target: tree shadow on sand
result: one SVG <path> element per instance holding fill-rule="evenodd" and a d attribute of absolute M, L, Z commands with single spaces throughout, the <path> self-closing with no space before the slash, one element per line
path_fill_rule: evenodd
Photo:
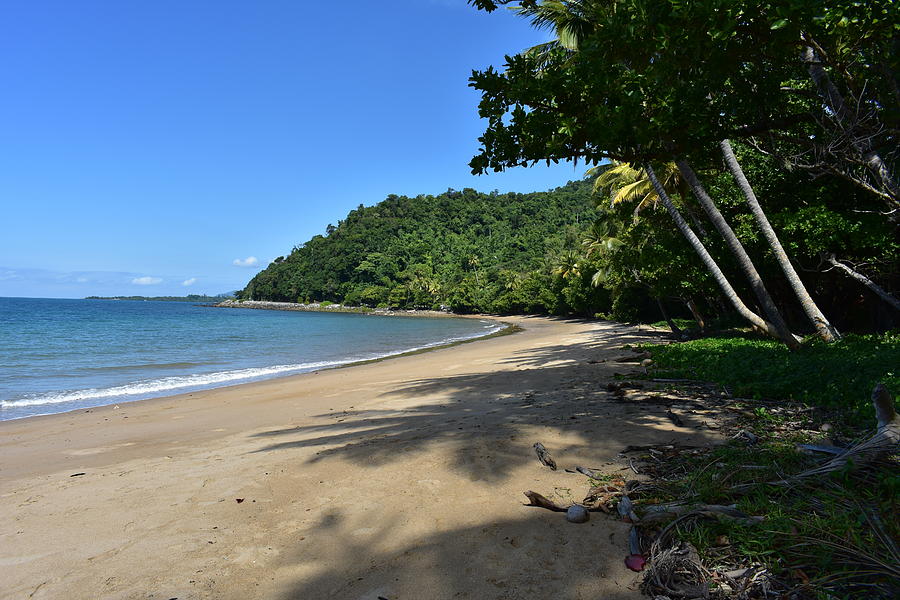
<path fill-rule="evenodd" d="M 279 439 L 254 451 L 261 452 L 299 448 L 320 448 L 308 461 L 313 463 L 337 456 L 367 469 L 407 458 L 410 453 L 437 445 L 449 446 L 455 457 L 453 468 L 472 480 L 490 483 L 504 480 L 511 468 L 536 459 L 530 448 L 536 430 L 551 431 L 567 442 L 551 449 L 555 457 L 602 453 L 612 456 L 626 446 L 660 442 L 660 425 L 669 423 L 665 418 L 667 404 L 637 393 L 624 401 L 607 391 L 606 383 L 614 374 L 641 373 L 635 365 L 613 362 L 612 358 L 631 354 L 622 345 L 646 340 L 646 333 L 638 337 L 632 328 L 621 327 L 577 342 L 521 351 L 501 361 L 506 369 L 433 377 L 406 382 L 383 394 L 380 398 L 388 407 L 394 399 L 404 401 L 397 409 L 347 410 L 317 415 L 320 424 L 265 431 L 254 435 L 260 439 Z M 665 433 L 666 439 L 681 441 L 701 435 L 687 417 L 688 427 Z M 409 399 L 420 399 L 422 403 L 410 405 Z"/>
<path fill-rule="evenodd" d="M 401 382 L 378 397 L 378 410 L 350 409 L 317 415 L 318 424 L 260 432 L 254 436 L 267 443 L 253 452 L 300 450 L 310 464 L 336 457 L 359 467 L 359 477 L 365 478 L 364 470 L 394 464 L 410 466 L 418 454 L 432 449 L 447 462 L 432 468 L 453 472 L 482 488 L 487 502 L 500 502 L 511 517 L 496 521 L 480 519 L 478 505 L 447 520 L 454 528 L 431 526 L 408 536 L 408 526 L 382 521 L 378 507 L 362 512 L 337 507 L 308 527 L 321 543 L 282 552 L 284 576 L 297 582 L 285 598 L 336 598 L 404 600 L 408 598 L 606 598 L 612 600 L 640 597 L 621 583 L 633 579 L 624 568 L 627 526 L 599 514 L 584 526 L 568 524 L 560 514 L 516 505 L 517 488 L 500 490 L 520 468 L 541 469 L 531 445 L 538 440 L 546 444 L 563 470 L 578 465 L 603 469 L 625 446 L 667 442 L 695 443 L 711 439 L 690 415 L 684 415 L 685 427 L 673 428 L 666 416 L 668 402 L 637 390 L 623 399 L 607 390 L 607 383 L 615 374 L 642 373 L 638 364 L 615 362 L 616 358 L 634 354 L 621 346 L 646 340 L 650 336 L 622 326 L 609 326 L 596 333 L 565 335 L 556 346 L 522 350 L 480 369 L 477 364 L 466 365 L 468 371 Z M 402 496 L 389 493 L 377 502 L 402 502 Z M 415 520 L 424 507 L 410 507 Z M 531 484 L 521 479 L 523 492 Z M 560 477 L 579 477 L 560 472 Z"/>
<path fill-rule="evenodd" d="M 535 509 L 521 509 L 522 516 L 472 525 L 394 545 L 384 542 L 393 536 L 397 522 L 360 522 L 337 511 L 324 515 L 306 542 L 301 542 L 284 556 L 287 566 L 277 577 L 295 581 L 278 600 L 340 599 L 369 600 L 420 600 L 466 599 L 525 600 L 552 598 L 559 600 L 593 599 L 616 600 L 637 600 L 639 575 L 626 571 L 623 563 L 629 526 L 598 515 L 585 525 L 568 524 L 560 515 Z M 303 545 L 311 538 L 341 541 L 337 543 Z M 367 536 L 354 535 L 360 525 L 367 525 Z"/>

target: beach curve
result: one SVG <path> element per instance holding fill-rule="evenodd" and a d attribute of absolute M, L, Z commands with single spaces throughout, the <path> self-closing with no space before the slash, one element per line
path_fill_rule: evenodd
<path fill-rule="evenodd" d="M 613 323 L 517 317 L 504 319 L 522 327 L 522 333 L 380 362 L 122 405 L 0 423 L 0 519 L 0 597 L 205 598 L 531 598 L 638 598 L 635 575 L 624 568 L 626 525 L 596 516 L 585 525 L 571 525 L 555 513 L 524 507 L 522 492 L 571 489 L 576 497 L 585 478 L 540 467 L 530 445 L 541 440 L 560 463 L 616 469 L 615 455 L 627 444 L 708 439 L 709 434 L 673 426 L 658 408 L 611 402 L 604 383 L 622 364 L 602 361 L 623 354 L 622 345 L 653 339 L 652 333 Z"/>

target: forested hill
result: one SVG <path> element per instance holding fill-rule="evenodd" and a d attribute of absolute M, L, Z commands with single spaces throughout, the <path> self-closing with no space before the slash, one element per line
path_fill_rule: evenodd
<path fill-rule="evenodd" d="M 604 292 L 568 275 L 584 234 L 596 216 L 590 199 L 591 181 L 580 181 L 546 192 L 523 194 L 480 193 L 472 189 L 412 197 L 391 195 L 377 205 L 354 209 L 338 225 L 294 248 L 288 256 L 280 257 L 252 279 L 238 297 L 246 299 L 299 302 L 327 301 L 345 304 L 402 308 L 438 308 L 445 305 L 457 311 L 574 313 L 587 311 Z"/>

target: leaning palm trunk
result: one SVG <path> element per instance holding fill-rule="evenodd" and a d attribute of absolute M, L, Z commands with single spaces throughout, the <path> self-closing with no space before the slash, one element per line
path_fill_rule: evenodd
<path fill-rule="evenodd" d="M 810 296 L 789 259 L 776 234 L 758 201 L 753 190 L 733 152 L 729 140 L 725 139 L 719 144 L 727 166 L 735 179 L 763 234 L 767 240 L 787 279 L 794 292 L 797 296 L 804 311 L 821 338 L 830 343 L 841 336 L 829 322 Z"/>
<path fill-rule="evenodd" d="M 798 341 L 790 331 L 764 284 L 752 261 L 744 248 L 699 181 L 696 175 L 685 160 L 679 158 L 676 162 L 682 175 L 689 185 L 703 208 L 716 228 L 724 238 L 726 242 L 748 280 L 765 314 L 776 329 L 776 337 L 784 342 L 789 348 L 794 349 L 799 347 Z"/>
<path fill-rule="evenodd" d="M 762 318 L 747 307 L 740 298 L 713 258 L 674 205 L 667 193 L 657 178 L 649 163 L 644 167 L 660 199 L 674 221 L 676 226 L 699 256 L 727 299 L 742 317 L 746 319 L 754 328 L 779 339 L 779 333 L 775 326 Z"/>

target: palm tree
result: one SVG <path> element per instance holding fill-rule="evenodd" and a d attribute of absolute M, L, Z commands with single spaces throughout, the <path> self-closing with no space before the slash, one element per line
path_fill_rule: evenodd
<path fill-rule="evenodd" d="M 750 322 L 754 328 L 782 340 L 791 347 L 795 347 L 798 342 L 789 334 L 784 336 L 784 330 L 750 310 L 740 298 L 716 262 L 690 227 L 672 201 L 668 190 L 657 177 L 654 169 L 648 163 L 639 169 L 619 164 L 607 170 L 598 177 L 603 179 L 600 189 L 609 189 L 613 204 L 622 202 L 631 198 L 643 202 L 648 201 L 648 197 L 663 204 L 679 230 L 700 258 L 726 297 L 739 314 Z M 596 247 L 602 248 L 602 240 L 608 233 L 608 225 L 594 232 L 594 237 L 598 238 Z M 654 195 L 650 197 L 650 192 L 642 185 L 645 181 L 650 185 Z M 603 279 L 600 271 L 594 277 L 598 283 Z M 670 189 L 675 179 L 674 174 L 668 178 Z M 597 182 L 594 189 L 598 189 Z"/>
<path fill-rule="evenodd" d="M 791 349 L 799 347 L 798 339 L 791 333 L 751 260 L 732 230 L 701 185 L 686 160 L 676 160 L 678 170 L 693 192 L 718 231 L 722 234 L 751 286 L 768 320 L 763 319 L 751 311 L 742 302 L 716 263 L 675 207 L 662 184 L 648 163 L 644 168 L 659 198 L 675 221 L 678 228 L 698 254 L 726 295 L 738 311 L 756 327 L 781 340 Z M 561 49 L 570 53 L 577 52 L 580 44 L 594 29 L 593 11 L 607 9 L 598 0 L 543 0 L 539 2 L 532 2 L 514 9 L 521 15 L 531 19 L 532 25 L 540 29 L 554 29 L 556 40 L 532 48 L 526 51 L 539 59 Z M 634 185 L 636 191 L 640 186 Z"/>
<path fill-rule="evenodd" d="M 726 297 L 739 314 L 752 324 L 756 329 L 782 340 L 790 347 L 795 347 L 797 342 L 791 336 L 790 340 L 785 340 L 778 328 L 749 309 L 742 301 L 712 257 L 673 204 L 665 189 L 659 181 L 650 165 L 646 164 L 645 169 L 662 202 L 678 228 L 701 259 Z"/>
<path fill-rule="evenodd" d="M 594 222 L 582 241 L 582 246 L 587 257 L 606 257 L 616 252 L 624 243 L 617 236 L 616 228 L 610 224 L 610 218 L 607 214 L 605 218 L 601 217 Z M 592 287 L 599 287 L 608 277 L 609 269 L 601 265 L 592 276 L 591 283 Z"/>
<path fill-rule="evenodd" d="M 611 165 L 602 165 L 591 168 L 586 172 L 586 176 L 596 176 L 593 189 L 598 208 L 601 194 L 608 190 L 611 206 L 623 203 L 636 203 L 633 215 L 636 220 L 641 211 L 647 208 L 657 208 L 660 200 L 646 172 L 642 167 L 619 161 L 611 161 Z M 707 233 L 688 201 L 688 187 L 674 162 L 665 162 L 656 169 L 658 179 L 670 196 L 677 195 L 681 205 L 685 210 L 702 237 L 707 237 Z"/>
<path fill-rule="evenodd" d="M 713 202 L 688 163 L 684 159 L 680 159 L 676 161 L 679 170 L 715 227 L 724 238 L 730 250 L 737 260 L 739 266 L 745 275 L 764 312 L 774 328 L 775 337 L 779 338 L 789 347 L 793 349 L 799 347 L 799 343 L 795 336 L 791 333 L 748 254 L 732 229 Z"/>
<path fill-rule="evenodd" d="M 554 275 L 559 275 L 564 279 L 568 279 L 572 277 L 578 277 L 581 273 L 580 268 L 581 256 L 575 251 L 571 250 L 567 250 L 557 257 L 556 264 L 552 271 Z"/>
<path fill-rule="evenodd" d="M 719 144 L 727 166 L 735 180 L 752 212 L 760 229 L 767 240 L 789 283 L 800 303 L 805 313 L 821 338 L 827 342 L 835 341 L 840 335 L 827 319 L 812 299 L 799 277 L 775 232 L 758 201 L 753 190 L 733 152 L 729 140 L 725 139 Z"/>

